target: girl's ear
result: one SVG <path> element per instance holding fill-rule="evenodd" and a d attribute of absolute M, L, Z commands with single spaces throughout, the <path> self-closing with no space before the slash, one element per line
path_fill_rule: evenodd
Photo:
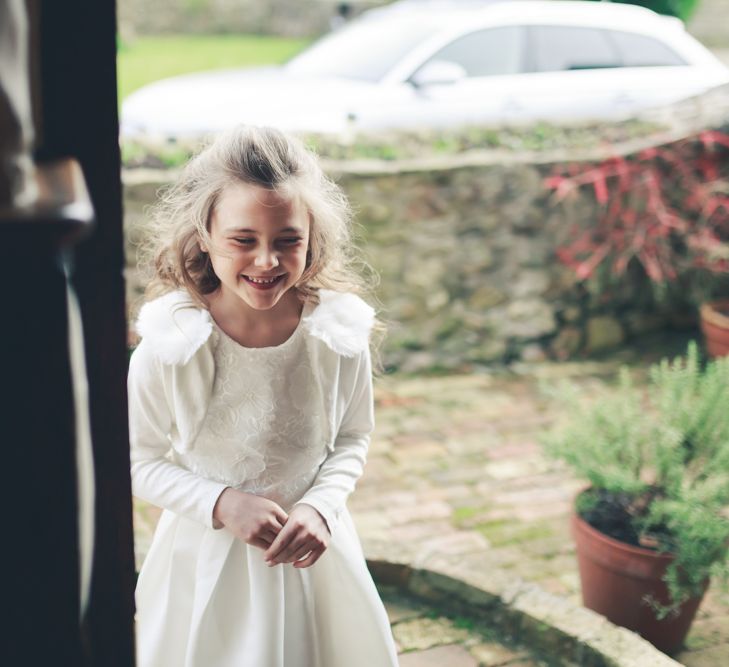
<path fill-rule="evenodd" d="M 203 240 L 199 235 L 197 238 L 198 245 L 203 253 L 209 253 L 207 246 Z"/>

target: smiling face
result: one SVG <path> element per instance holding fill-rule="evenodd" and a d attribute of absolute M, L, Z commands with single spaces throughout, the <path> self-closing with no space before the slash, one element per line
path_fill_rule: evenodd
<path fill-rule="evenodd" d="M 236 183 L 225 187 L 211 217 L 210 230 L 211 247 L 202 246 L 209 254 L 213 269 L 220 281 L 220 298 L 232 307 L 242 303 L 253 310 L 269 310 L 282 301 L 295 303 L 295 292 L 291 290 L 305 271 L 309 238 L 309 223 L 308 214 L 301 201 L 283 198 L 272 190 L 246 183 Z"/>

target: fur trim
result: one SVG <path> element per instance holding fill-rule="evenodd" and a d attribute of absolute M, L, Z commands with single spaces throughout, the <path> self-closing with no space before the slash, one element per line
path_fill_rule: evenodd
<path fill-rule="evenodd" d="M 136 331 L 143 337 L 154 353 L 163 363 L 171 365 L 188 363 L 197 350 L 205 344 L 214 329 L 210 314 L 193 302 L 184 291 L 171 292 L 145 304 L 141 309 L 136 324 Z M 345 357 L 353 357 L 367 348 L 370 334 L 374 321 L 374 310 L 357 295 L 326 290 L 319 290 L 320 302 L 309 314 L 303 317 L 303 325 L 311 335 L 322 340 L 333 351 Z"/>
<path fill-rule="evenodd" d="M 209 313 L 195 304 L 184 291 L 171 292 L 145 304 L 141 309 L 136 324 L 136 330 L 145 340 L 155 354 L 163 363 L 171 365 L 187 363 L 198 349 L 207 341 L 212 332 L 212 320 Z"/>
<path fill-rule="evenodd" d="M 369 336 L 373 326 L 375 317 L 374 310 L 359 297 L 353 294 L 343 293 L 327 290 L 319 290 L 320 303 L 311 313 L 303 319 L 303 323 L 310 334 L 322 340 L 326 345 L 339 354 L 346 357 L 353 357 L 366 349 L 369 343 Z"/>

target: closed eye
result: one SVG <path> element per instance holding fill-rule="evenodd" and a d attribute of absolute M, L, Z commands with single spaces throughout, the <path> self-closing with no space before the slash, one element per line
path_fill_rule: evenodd
<path fill-rule="evenodd" d="M 277 244 L 288 247 L 293 247 L 303 240 L 302 237 L 284 237 L 276 240 Z M 234 237 L 232 240 L 239 245 L 246 246 L 253 246 L 257 241 L 257 239 L 250 237 Z"/>

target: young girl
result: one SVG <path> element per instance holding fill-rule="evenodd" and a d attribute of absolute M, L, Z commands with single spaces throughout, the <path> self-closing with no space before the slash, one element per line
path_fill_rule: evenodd
<path fill-rule="evenodd" d="M 356 532 L 345 503 L 362 471 L 373 421 L 369 335 L 375 320 L 373 310 L 356 295 L 361 285 L 353 271 L 347 202 L 301 143 L 277 131 L 245 127 L 226 133 L 192 160 L 157 209 L 153 293 L 160 295 L 143 306 L 136 326 L 142 338 L 132 357 L 128 374 L 133 494 L 164 509 L 139 577 L 136 594 L 139 667 L 390 667 L 398 663 L 386 613 L 368 572 Z"/>

